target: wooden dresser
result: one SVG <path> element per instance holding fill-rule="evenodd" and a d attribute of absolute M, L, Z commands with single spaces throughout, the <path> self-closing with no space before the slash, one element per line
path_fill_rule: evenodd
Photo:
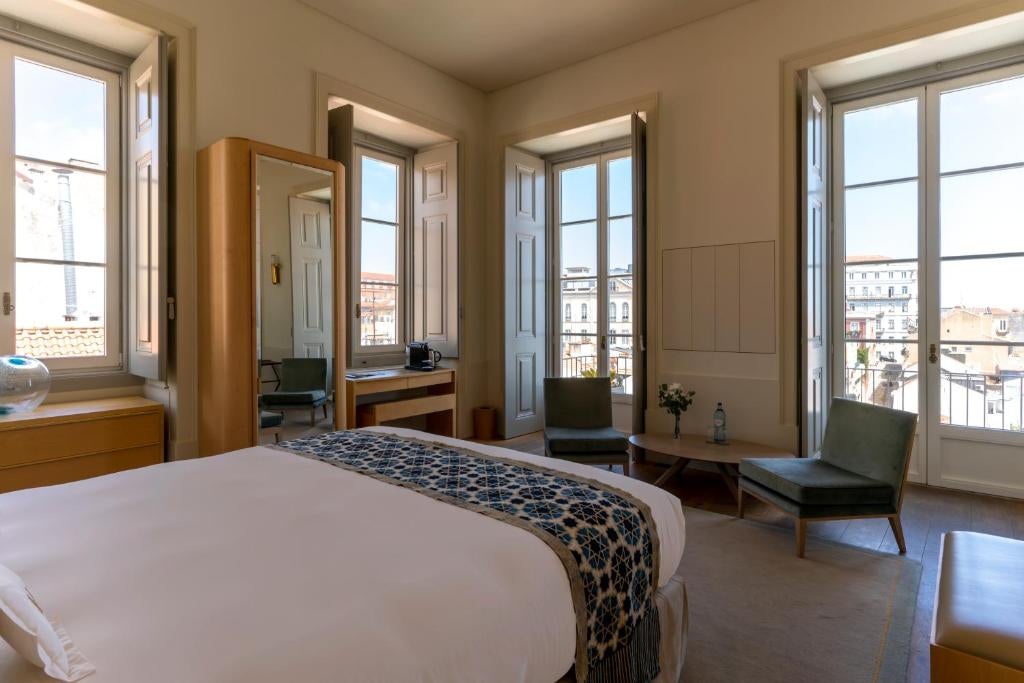
<path fill-rule="evenodd" d="M 160 403 L 136 396 L 124 397 L 43 405 L 31 412 L 0 416 L 0 493 L 32 487 L 64 483 L 119 471 L 164 462 L 163 407 Z"/>

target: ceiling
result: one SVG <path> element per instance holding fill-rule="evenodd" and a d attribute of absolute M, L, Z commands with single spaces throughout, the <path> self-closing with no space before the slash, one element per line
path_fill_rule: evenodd
<path fill-rule="evenodd" d="M 446 0 L 442 2 L 424 2 L 417 0 L 300 0 L 300 2 L 487 93 L 752 1 L 748 0 L 522 0 L 514 3 L 489 0 Z"/>

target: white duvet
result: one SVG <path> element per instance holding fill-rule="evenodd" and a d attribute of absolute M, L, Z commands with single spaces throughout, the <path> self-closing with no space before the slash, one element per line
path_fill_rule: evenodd
<path fill-rule="evenodd" d="M 71 637 L 97 669 L 89 683 L 189 683 L 452 682 L 555 681 L 572 666 L 575 649 L 575 622 L 566 573 L 553 551 L 527 531 L 331 465 L 258 446 L 214 457 L 154 466 L 70 484 L 0 495 L 0 562 L 20 574 L 46 612 L 61 619 Z M 658 488 L 597 468 L 432 436 L 433 440 L 446 441 L 607 481 L 642 499 L 651 507 L 661 545 L 660 584 L 665 585 L 677 568 L 684 546 L 684 522 L 679 500 Z M 0 682 L 23 683 L 49 680 L 0 641 Z M 383 431 L 419 435 L 405 430 L 379 428 Z"/>

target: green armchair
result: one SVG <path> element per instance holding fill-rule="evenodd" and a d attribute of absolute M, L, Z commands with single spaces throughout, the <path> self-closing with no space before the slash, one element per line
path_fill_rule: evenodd
<path fill-rule="evenodd" d="M 260 398 L 261 408 L 279 412 L 287 410 L 310 410 L 310 425 L 315 426 L 317 421 L 316 410 L 322 407 L 324 420 L 328 417 L 326 404 L 328 396 L 327 391 L 327 377 L 328 373 L 327 358 L 283 358 L 280 370 L 280 384 L 278 390 L 263 394 Z"/>
<path fill-rule="evenodd" d="M 887 517 L 901 554 L 907 552 L 900 517 L 904 485 L 914 442 L 918 418 L 916 414 L 849 400 L 835 398 L 832 402 L 819 458 L 781 459 L 744 459 L 740 465 L 738 516 L 742 518 L 745 493 L 767 502 L 796 519 L 797 557 L 804 557 L 807 521 L 841 519 Z"/>
<path fill-rule="evenodd" d="M 545 420 L 544 436 L 546 453 L 549 457 L 593 464 L 627 464 L 630 460 L 627 437 L 612 427 L 611 379 L 607 377 L 588 378 L 544 378 Z"/>

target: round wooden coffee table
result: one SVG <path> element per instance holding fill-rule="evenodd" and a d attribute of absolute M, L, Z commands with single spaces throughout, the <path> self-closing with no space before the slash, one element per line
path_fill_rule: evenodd
<path fill-rule="evenodd" d="M 667 434 L 650 434 L 643 433 L 630 436 L 628 441 L 636 448 L 643 449 L 674 458 L 675 462 L 654 483 L 660 486 L 687 467 L 693 461 L 705 462 L 714 464 L 735 499 L 739 497 L 736 481 L 740 461 L 745 458 L 793 458 L 793 454 L 767 445 L 732 439 L 724 444 L 709 443 L 704 435 L 683 434 L 677 439 Z"/>

